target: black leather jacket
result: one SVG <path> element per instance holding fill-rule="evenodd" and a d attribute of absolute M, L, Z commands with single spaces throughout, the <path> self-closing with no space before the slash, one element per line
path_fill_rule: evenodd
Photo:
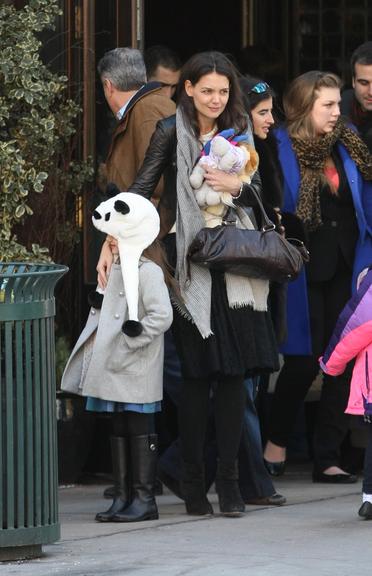
<path fill-rule="evenodd" d="M 164 184 L 163 193 L 158 206 L 160 217 L 160 238 L 162 238 L 169 232 L 176 220 L 176 211 L 177 195 L 176 191 L 177 159 L 176 116 L 174 115 L 159 121 L 152 137 L 142 165 L 135 180 L 128 190 L 128 192 L 138 193 L 150 199 L 160 178 L 164 175 Z M 256 203 L 250 192 L 251 188 L 255 189 L 257 193 L 261 195 L 261 180 L 257 171 L 253 176 L 251 184 L 244 184 L 243 191 L 239 198 L 234 201 L 239 206 L 255 206 Z"/>

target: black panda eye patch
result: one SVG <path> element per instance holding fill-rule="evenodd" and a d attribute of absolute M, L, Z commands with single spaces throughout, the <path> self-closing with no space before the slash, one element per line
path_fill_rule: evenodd
<path fill-rule="evenodd" d="M 101 214 L 98 211 L 94 210 L 93 215 L 96 220 L 98 220 L 102 218 Z"/>
<path fill-rule="evenodd" d="M 105 220 L 106 222 L 110 220 L 110 213 L 111 212 L 105 214 Z"/>
<path fill-rule="evenodd" d="M 114 204 L 114 207 L 116 211 L 124 215 L 129 213 L 130 211 L 130 209 L 127 203 L 121 200 L 117 200 Z"/>

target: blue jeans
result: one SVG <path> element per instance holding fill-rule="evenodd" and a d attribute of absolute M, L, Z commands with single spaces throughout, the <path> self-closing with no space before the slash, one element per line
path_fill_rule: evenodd
<path fill-rule="evenodd" d="M 178 434 L 174 427 L 175 414 L 179 405 L 182 380 L 181 367 L 171 331 L 169 329 L 165 334 L 164 371 L 163 379 L 164 395 L 163 412 L 161 416 L 163 419 L 161 429 L 163 432 L 164 442 L 160 438 L 160 444 L 162 450 L 159 456 L 158 463 L 159 468 L 164 471 L 167 475 L 178 481 L 181 481 L 182 462 Z M 206 440 L 205 457 L 205 479 L 207 490 L 214 481 L 216 470 L 217 452 L 215 434 L 213 412 L 210 408 L 210 415 L 208 423 L 208 428 Z"/>
<path fill-rule="evenodd" d="M 247 394 L 246 405 L 244 415 L 243 432 L 239 452 L 239 484 L 241 493 L 244 500 L 267 497 L 275 494 L 275 489 L 270 476 L 267 471 L 264 464 L 260 425 L 255 404 L 255 399 L 259 384 L 260 376 L 245 379 L 245 385 Z"/>

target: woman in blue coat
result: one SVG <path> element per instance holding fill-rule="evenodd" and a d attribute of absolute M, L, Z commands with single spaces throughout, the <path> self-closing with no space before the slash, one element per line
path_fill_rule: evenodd
<path fill-rule="evenodd" d="M 370 261 L 372 253 L 372 160 L 367 148 L 359 137 L 340 115 L 339 109 L 341 81 L 335 74 L 317 71 L 310 71 L 296 78 L 289 87 L 283 101 L 287 127 L 276 130 L 279 158 L 284 180 L 284 212 L 294 213 L 300 217 L 307 231 L 310 261 L 302 275 L 288 287 L 287 327 L 289 336 L 283 347 L 284 365 L 278 379 L 272 405 L 267 444 L 264 455 L 267 467 L 274 476 L 284 472 L 287 442 L 294 426 L 299 409 L 318 371 L 318 359 L 330 337 L 339 314 L 349 297 L 357 275 Z M 337 378 L 325 375 L 323 384 L 314 442 L 314 463 L 313 480 L 317 482 L 348 483 L 356 481 L 356 477 L 339 467 L 340 446 L 348 430 L 348 417 L 344 413 L 347 402 L 350 371 L 346 372 Z"/>

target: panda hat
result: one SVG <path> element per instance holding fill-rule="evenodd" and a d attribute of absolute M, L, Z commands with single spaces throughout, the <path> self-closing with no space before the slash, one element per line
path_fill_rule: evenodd
<path fill-rule="evenodd" d="M 154 205 L 144 197 L 130 192 L 122 192 L 113 184 L 109 184 L 106 193 L 111 197 L 104 201 L 94 210 L 92 218 L 93 224 L 97 229 L 117 239 L 124 287 L 128 306 L 128 320 L 123 323 L 122 331 L 129 336 L 138 336 L 142 331 L 142 326 L 138 319 L 138 302 L 139 260 L 143 251 L 155 240 L 159 233 L 160 227 L 159 215 Z M 97 289 L 98 292 L 103 292 Z"/>

